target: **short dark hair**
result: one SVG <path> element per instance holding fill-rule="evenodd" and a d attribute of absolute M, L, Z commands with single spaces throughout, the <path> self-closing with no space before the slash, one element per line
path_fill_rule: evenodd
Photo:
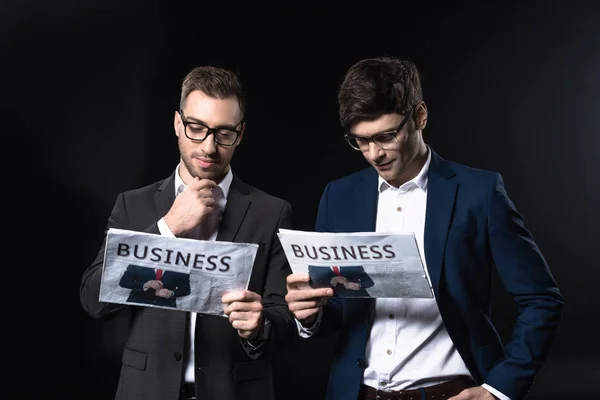
<path fill-rule="evenodd" d="M 412 61 L 405 61 L 390 57 L 381 57 L 361 60 L 353 65 L 347 72 L 338 92 L 339 116 L 341 124 L 344 130 L 348 130 L 356 123 L 366 120 L 373 120 L 386 113 L 396 113 L 405 115 L 420 103 L 423 97 L 419 72 Z"/>
<path fill-rule="evenodd" d="M 246 104 L 245 92 L 242 84 L 238 76 L 232 71 L 212 66 L 200 66 L 193 69 L 187 74 L 183 81 L 181 91 L 180 108 L 183 109 L 188 96 L 194 91 L 198 90 L 211 97 L 216 98 L 225 98 L 231 96 L 236 96 L 242 115 L 244 115 Z"/>

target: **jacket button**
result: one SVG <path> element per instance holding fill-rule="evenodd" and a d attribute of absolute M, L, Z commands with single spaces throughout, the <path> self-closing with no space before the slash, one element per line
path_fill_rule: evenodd
<path fill-rule="evenodd" d="M 181 354 L 182 353 L 176 352 L 175 351 L 174 355 L 173 355 L 176 361 L 180 361 L 182 357 Z"/>
<path fill-rule="evenodd" d="M 363 359 L 359 359 L 361 358 L 357 359 L 357 366 L 360 368 L 362 368 L 364 364 Z"/>

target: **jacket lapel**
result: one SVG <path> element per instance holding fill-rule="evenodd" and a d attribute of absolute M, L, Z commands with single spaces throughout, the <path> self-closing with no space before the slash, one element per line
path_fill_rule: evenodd
<path fill-rule="evenodd" d="M 354 200 L 354 207 L 351 208 L 352 215 L 345 219 L 355 224 L 347 231 L 366 232 L 375 232 L 376 228 L 378 195 L 377 185 L 378 179 L 378 175 L 375 169 L 371 167 L 365 170 L 361 176 L 355 187 L 354 195 L 351 200 Z"/>
<path fill-rule="evenodd" d="M 155 201 L 156 211 L 159 219 L 160 218 L 167 214 L 173 203 L 175 199 L 175 171 L 169 178 L 165 179 L 158 189 L 155 195 Z"/>
<path fill-rule="evenodd" d="M 216 239 L 218 241 L 224 241 L 233 242 L 241 225 L 251 203 L 251 201 L 248 195 L 250 192 L 248 185 L 246 184 L 234 175 L 228 195 L 226 205 L 223 216 Z"/>
<path fill-rule="evenodd" d="M 454 209 L 458 184 L 454 178 L 455 174 L 449 163 L 432 151 L 432 156 L 428 176 L 428 181 L 426 214 L 424 236 L 424 251 L 430 278 L 436 298 L 439 298 L 439 285 L 447 237 Z"/>
<path fill-rule="evenodd" d="M 350 222 L 354 225 L 348 227 L 343 231 L 352 232 L 375 232 L 376 228 L 377 216 L 378 192 L 377 188 L 378 180 L 378 174 L 374 168 L 370 167 L 360 175 L 354 188 L 354 192 L 352 197 L 353 205 L 350 209 L 351 215 L 341 220 Z M 353 299 L 344 299 L 357 317 L 366 322 L 375 303 L 374 299 L 368 298 L 355 298 Z M 366 324 L 361 324 L 361 329 L 367 326 Z M 366 328 L 363 333 L 366 335 Z"/>

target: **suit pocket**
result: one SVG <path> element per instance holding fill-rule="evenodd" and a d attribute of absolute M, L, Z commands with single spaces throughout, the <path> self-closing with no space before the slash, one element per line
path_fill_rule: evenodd
<path fill-rule="evenodd" d="M 121 360 L 123 365 L 124 364 L 139 370 L 145 371 L 146 367 L 147 359 L 147 354 L 138 351 L 132 350 L 126 347 L 125 346 Z"/>
<path fill-rule="evenodd" d="M 246 381 L 259 379 L 264 378 L 269 378 L 271 374 L 271 366 L 269 362 L 262 360 L 260 361 L 251 362 L 243 363 L 239 363 L 234 365 L 234 378 L 235 382 L 240 383 Z"/>

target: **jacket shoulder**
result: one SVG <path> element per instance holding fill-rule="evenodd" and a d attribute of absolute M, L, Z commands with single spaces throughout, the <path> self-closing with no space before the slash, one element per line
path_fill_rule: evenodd
<path fill-rule="evenodd" d="M 146 197 L 152 195 L 158 191 L 166 189 L 166 184 L 170 178 L 166 178 L 161 180 L 160 180 L 141 187 L 124 191 L 121 193 L 127 198 L 135 198 Z M 174 187 L 171 189 L 174 191 Z"/>
<path fill-rule="evenodd" d="M 336 190 L 337 191 L 342 191 L 353 190 L 360 186 L 364 184 L 377 183 L 377 173 L 373 167 L 370 166 L 345 176 L 329 181 L 327 185 L 328 187 Z"/>
<path fill-rule="evenodd" d="M 491 170 L 474 167 L 451 161 L 445 161 L 456 174 L 456 176 L 461 183 L 479 185 L 489 185 L 501 176 L 499 172 Z"/>
<path fill-rule="evenodd" d="M 250 195 L 259 202 L 269 207 L 280 208 L 286 206 L 291 207 L 290 202 L 282 198 L 275 196 L 249 184 L 246 184 Z"/>

